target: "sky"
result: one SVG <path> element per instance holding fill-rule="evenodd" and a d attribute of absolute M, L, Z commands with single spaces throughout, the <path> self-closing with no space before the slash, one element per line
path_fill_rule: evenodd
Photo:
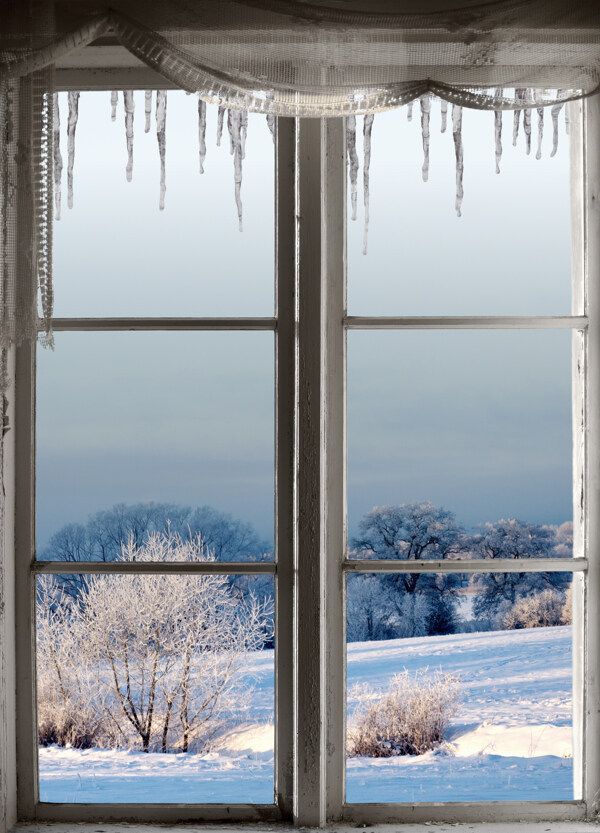
<path fill-rule="evenodd" d="M 194 506 L 207 504 L 253 524 L 262 538 L 273 541 L 274 439 L 274 338 L 272 332 L 172 333 L 57 333 L 55 352 L 38 349 L 37 408 L 37 549 L 65 523 L 85 521 L 89 514 L 121 502 L 162 501 Z M 454 512 L 467 527 L 506 516 L 540 523 L 561 523 L 572 518 L 571 475 L 570 331 L 427 332 L 351 331 L 348 336 L 348 512 L 351 535 L 363 514 L 375 505 L 429 500 Z M 55 316 L 272 316 L 274 307 L 273 143 L 264 116 L 250 116 L 242 190 L 244 231 L 239 233 L 228 135 L 216 148 L 216 111 L 209 106 L 205 173 L 199 174 L 196 99 L 179 92 L 167 95 L 166 209 L 158 211 L 160 171 L 154 122 L 150 134 L 143 133 L 143 93 L 136 93 L 133 181 L 127 182 L 122 98 L 115 123 L 110 120 L 110 93 L 83 93 L 76 136 L 73 209 L 67 209 L 66 95 L 61 93 L 62 215 L 54 227 Z M 358 221 L 348 224 L 348 313 L 354 315 L 568 315 L 571 304 L 568 143 L 561 120 L 558 153 L 550 159 L 551 129 L 547 113 L 542 158 L 526 155 L 521 134 L 516 149 L 511 145 L 512 113 L 504 116 L 502 174 L 495 175 L 493 115 L 466 110 L 463 117 L 465 173 L 462 217 L 456 218 L 454 155 L 451 130 L 440 135 L 439 102 L 432 107 L 430 181 L 421 179 L 422 152 L 418 110 L 409 123 L 405 108 L 375 117 L 372 142 L 369 254 L 362 255 L 363 217 L 361 186 Z"/>

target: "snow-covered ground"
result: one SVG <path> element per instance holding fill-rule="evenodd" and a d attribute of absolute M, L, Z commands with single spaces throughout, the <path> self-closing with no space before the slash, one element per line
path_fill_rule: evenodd
<path fill-rule="evenodd" d="M 347 800 L 351 802 L 498 800 L 568 800 L 573 798 L 571 720 L 571 627 L 559 627 L 349 644 L 348 649 L 349 716 L 357 704 L 351 690 L 358 682 L 383 690 L 398 671 L 441 670 L 461 678 L 463 694 L 461 710 L 453 719 L 445 749 L 419 756 L 382 759 L 353 758 L 347 762 Z M 270 650 L 253 655 L 248 665 L 255 685 L 251 723 L 235 727 L 221 739 L 219 750 L 203 755 L 169 755 L 107 750 L 40 749 L 40 792 L 42 801 L 103 803 L 108 802 L 240 802 L 269 803 L 273 801 L 273 655 Z"/>

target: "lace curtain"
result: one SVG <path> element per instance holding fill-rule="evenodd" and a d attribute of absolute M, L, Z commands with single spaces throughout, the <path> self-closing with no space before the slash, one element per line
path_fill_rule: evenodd
<path fill-rule="evenodd" d="M 450 3 L 437 0 L 437 10 L 398 13 L 400 3 L 389 0 L 236 0 L 115 0 L 105 12 L 88 0 L 30 0 L 19 2 L 3 0 L 0 9 L 0 111 L 2 122 L 0 162 L 1 347 L 36 337 L 40 313 L 47 343 L 51 344 L 52 106 L 52 66 L 77 66 L 77 55 L 93 42 L 124 47 L 138 65 L 145 65 L 176 86 L 229 110 L 258 112 L 273 116 L 354 116 L 393 108 L 431 93 L 454 105 L 499 111 L 538 108 L 595 93 L 600 89 L 600 4 L 595 0 L 574 3 L 563 0 L 505 0 L 441 10 Z"/>

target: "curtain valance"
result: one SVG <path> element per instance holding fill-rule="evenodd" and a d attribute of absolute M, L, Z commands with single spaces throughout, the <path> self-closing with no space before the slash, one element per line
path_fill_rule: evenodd
<path fill-rule="evenodd" d="M 14 12 L 13 21 L 0 36 L 0 68 L 4 74 L 21 75 L 62 60 L 101 38 L 105 44 L 116 43 L 176 86 L 228 108 L 286 116 L 335 116 L 379 111 L 400 105 L 429 92 L 463 106 L 497 110 L 539 106 L 593 93 L 600 86 L 600 4 L 592 0 L 572 4 L 563 0 L 503 0 L 443 11 L 402 13 L 402 2 L 382 4 L 388 11 L 372 11 L 380 5 L 367 2 L 302 2 L 298 0 L 134 0 L 115 0 L 108 9 L 82 0 L 64 1 L 42 20 L 33 16 L 29 31 L 23 31 L 23 13 Z"/>

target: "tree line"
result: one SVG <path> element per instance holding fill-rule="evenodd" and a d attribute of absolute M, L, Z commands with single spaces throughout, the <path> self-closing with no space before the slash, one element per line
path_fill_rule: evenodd
<path fill-rule="evenodd" d="M 531 626 L 534 619 L 510 614 L 521 600 L 538 598 L 542 593 L 547 606 L 557 610 L 555 621 L 549 622 L 539 612 L 544 624 L 563 624 L 568 614 L 561 611 L 569 604 L 568 590 L 571 579 L 567 563 L 565 572 L 527 571 L 476 573 L 437 573 L 357 574 L 349 577 L 347 592 L 347 641 L 364 641 L 452 633 L 462 630 L 482 630 Z M 505 519 L 481 525 L 470 534 L 457 522 L 454 513 L 426 502 L 376 507 L 366 514 L 359 524 L 358 534 L 351 541 L 349 556 L 365 559 L 392 559 L 416 561 L 456 559 L 501 559 L 520 560 L 572 556 L 572 524 L 568 522 L 558 526 L 540 525 L 514 519 Z M 467 601 L 471 605 L 471 621 L 466 623 L 459 609 Z"/>
<path fill-rule="evenodd" d="M 518 626 L 518 620 L 508 614 L 519 600 L 535 597 L 546 590 L 555 595 L 546 597 L 554 608 L 566 602 L 570 576 L 569 572 L 530 572 L 525 570 L 507 573 L 443 574 L 430 573 L 360 574 L 349 576 L 347 588 L 347 628 L 348 642 L 451 633 L 466 628 L 486 629 Z M 568 522 L 559 526 L 541 525 L 514 519 L 487 522 L 469 533 L 456 519 L 454 513 L 427 502 L 374 507 L 359 523 L 357 534 L 349 540 L 349 557 L 418 561 L 456 559 L 528 559 L 572 556 L 572 524 Z M 252 525 L 208 506 L 194 507 L 152 502 L 129 505 L 119 504 L 91 515 L 85 524 L 67 524 L 52 536 L 39 558 L 72 562 L 117 560 L 127 546 L 142 547 L 152 534 L 177 535 L 184 541 L 200 540 L 216 562 L 274 560 L 272 547 L 260 537 Z M 272 579 L 267 576 L 229 576 L 225 580 L 236 598 L 244 599 L 250 592 L 263 602 L 273 595 Z M 90 579 L 75 573 L 55 578 L 65 597 L 77 598 Z M 470 600 L 471 625 L 464 623 L 465 599 Z M 264 647 L 272 647 L 271 639 Z"/>

